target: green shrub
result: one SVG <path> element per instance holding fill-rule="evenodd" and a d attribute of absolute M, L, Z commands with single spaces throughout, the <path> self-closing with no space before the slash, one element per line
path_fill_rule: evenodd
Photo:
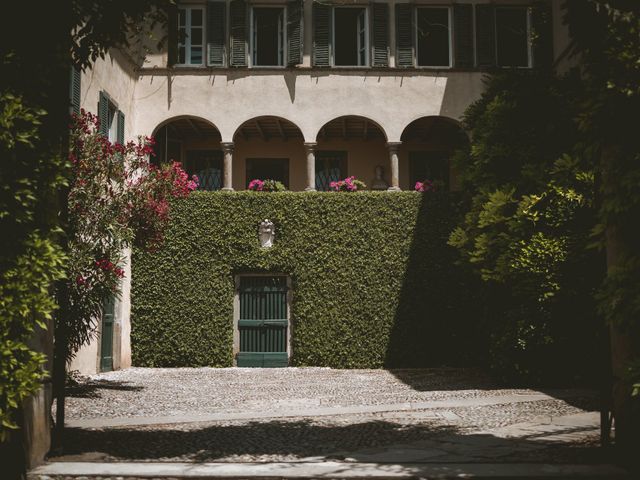
<path fill-rule="evenodd" d="M 469 274 L 453 264 L 454 251 L 446 242 L 457 216 L 455 205 L 447 194 L 420 195 L 413 192 L 359 192 L 349 195 L 314 192 L 286 192 L 258 195 L 252 192 L 198 192 L 172 205 L 172 221 L 161 250 L 153 254 L 136 251 L 133 258 L 132 345 L 135 366 L 232 366 L 234 274 L 257 272 L 285 273 L 291 276 L 293 292 L 292 309 L 293 365 L 353 368 L 467 363 L 483 346 L 479 336 L 481 329 L 476 306 L 470 298 L 476 290 Z M 269 249 L 260 249 L 257 235 L 258 223 L 266 217 L 275 223 L 275 245 Z"/>

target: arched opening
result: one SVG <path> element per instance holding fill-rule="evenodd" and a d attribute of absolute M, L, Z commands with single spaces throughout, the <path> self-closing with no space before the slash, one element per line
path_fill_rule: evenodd
<path fill-rule="evenodd" d="M 275 116 L 261 116 L 245 121 L 236 131 L 234 135 L 234 189 L 246 189 L 251 180 L 256 179 L 264 180 L 269 179 L 280 181 L 287 189 L 296 191 L 304 190 L 306 186 L 305 175 L 305 160 L 304 139 L 301 130 L 292 122 L 283 118 Z"/>
<path fill-rule="evenodd" d="M 315 153 L 316 189 L 320 191 L 329 189 L 330 183 L 344 178 L 348 176 L 353 176 L 366 183 L 368 189 L 381 190 L 386 190 L 390 184 L 389 154 L 386 144 L 386 135 L 383 129 L 375 122 L 367 118 L 358 116 L 342 116 L 327 122 L 319 131 L 317 135 L 317 145 Z"/>
<path fill-rule="evenodd" d="M 221 140 L 220 132 L 212 123 L 197 117 L 186 116 L 170 119 L 160 124 L 154 131 L 154 136 L 156 141 L 155 150 L 156 156 L 151 160 L 158 165 L 174 161 L 180 162 L 189 175 L 197 175 L 199 182 L 198 189 L 211 191 L 222 189 L 223 167 L 223 155 L 220 144 Z"/>
<path fill-rule="evenodd" d="M 416 182 L 432 181 L 436 189 L 453 190 L 457 189 L 457 174 L 451 163 L 452 154 L 458 149 L 468 146 L 469 141 L 466 133 L 456 121 L 447 117 L 427 116 L 415 120 L 405 127 L 401 137 L 400 158 L 401 183 L 409 189 L 413 189 Z"/>

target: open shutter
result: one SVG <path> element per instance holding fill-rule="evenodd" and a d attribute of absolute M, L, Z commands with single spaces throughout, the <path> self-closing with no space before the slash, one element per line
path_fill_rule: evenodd
<path fill-rule="evenodd" d="M 71 112 L 76 114 L 80 114 L 81 92 L 81 70 L 75 66 L 72 66 L 70 76 L 70 94 Z"/>
<path fill-rule="evenodd" d="M 245 0 L 232 0 L 230 3 L 230 62 L 231 66 L 241 67 L 242 66 L 247 66 L 247 32 L 248 28 L 247 15 L 247 6 Z"/>
<path fill-rule="evenodd" d="M 226 27 L 226 3 L 222 1 L 208 1 L 207 6 L 207 38 L 208 60 L 208 65 L 213 66 L 224 66 Z"/>
<path fill-rule="evenodd" d="M 454 43 L 455 53 L 454 55 L 456 68 L 470 68 L 474 66 L 473 35 L 473 13 L 471 4 L 455 4 L 453 8 L 454 18 Z"/>
<path fill-rule="evenodd" d="M 414 5 L 406 3 L 398 3 L 396 6 L 396 20 L 397 44 L 396 65 L 399 67 L 414 67 L 413 28 L 413 15 Z"/>
<path fill-rule="evenodd" d="M 550 4 L 546 2 L 537 2 L 533 5 L 531 14 L 532 34 L 533 66 L 539 68 L 550 67 L 553 62 L 553 34 L 552 13 Z"/>
<path fill-rule="evenodd" d="M 108 138 L 109 124 L 109 101 L 108 97 L 102 90 L 99 94 L 98 112 L 99 126 L 99 133 Z"/>
<path fill-rule="evenodd" d="M 178 13 L 176 5 L 169 5 L 167 13 L 167 17 L 168 33 L 167 37 L 168 41 L 168 66 L 174 66 L 178 61 Z"/>
<path fill-rule="evenodd" d="M 123 112 L 119 110 L 117 112 L 117 136 L 116 141 L 121 144 L 124 144 L 125 130 L 125 117 Z"/>
<path fill-rule="evenodd" d="M 287 66 L 294 66 L 302 63 L 302 48 L 303 30 L 302 19 L 303 5 L 302 0 L 292 0 L 287 3 Z"/>
<path fill-rule="evenodd" d="M 326 67 L 330 66 L 330 29 L 331 7 L 328 5 L 314 2 L 313 7 L 313 62 L 314 66 L 322 67 Z"/>
<path fill-rule="evenodd" d="M 387 3 L 373 3 L 373 67 L 387 67 L 389 63 L 389 8 Z"/>
<path fill-rule="evenodd" d="M 496 46 L 495 23 L 495 11 L 492 5 L 481 4 L 476 6 L 476 33 L 477 65 L 480 67 L 486 67 L 495 66 L 496 62 Z"/>

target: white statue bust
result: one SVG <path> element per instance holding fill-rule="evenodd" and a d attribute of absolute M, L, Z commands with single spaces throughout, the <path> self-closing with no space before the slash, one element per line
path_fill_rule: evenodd
<path fill-rule="evenodd" d="M 264 220 L 259 223 L 259 229 L 258 233 L 260 244 L 262 248 L 269 248 L 273 246 L 275 234 L 275 227 L 273 222 L 267 219 Z"/>

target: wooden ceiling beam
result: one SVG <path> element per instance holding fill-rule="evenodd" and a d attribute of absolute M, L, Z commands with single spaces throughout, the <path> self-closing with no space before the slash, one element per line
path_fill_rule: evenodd
<path fill-rule="evenodd" d="M 196 133 L 199 136 L 204 136 L 204 134 L 203 133 L 191 119 L 187 118 L 186 120 L 187 122 Z"/>
<path fill-rule="evenodd" d="M 268 138 L 260 124 L 258 120 L 255 120 L 255 125 L 260 135 L 264 141 L 268 141 Z"/>
<path fill-rule="evenodd" d="M 347 140 L 347 120 L 345 116 L 342 120 L 342 127 L 343 139 Z"/>
<path fill-rule="evenodd" d="M 276 118 L 275 121 L 281 136 L 282 136 L 283 140 L 287 141 L 288 139 L 288 138 L 279 119 Z"/>

